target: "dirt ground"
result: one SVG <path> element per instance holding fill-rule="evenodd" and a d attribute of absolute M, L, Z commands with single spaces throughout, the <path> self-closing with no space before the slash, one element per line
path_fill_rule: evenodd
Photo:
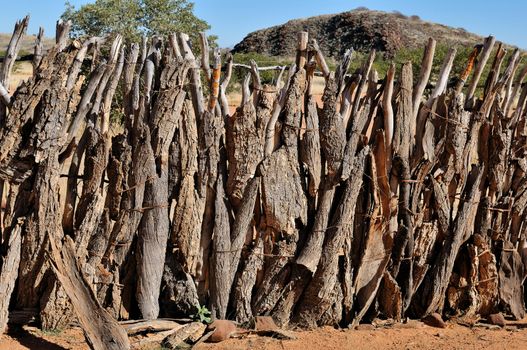
<path fill-rule="evenodd" d="M 512 323 L 502 330 L 492 326 L 479 326 L 470 328 L 456 324 L 449 323 L 447 328 L 443 329 L 429 327 L 418 321 L 411 321 L 406 324 L 398 324 L 388 327 L 374 327 L 370 325 L 362 325 L 357 329 L 351 330 L 347 329 L 339 330 L 329 327 L 324 327 L 313 331 L 295 332 L 296 340 L 282 340 L 264 337 L 250 336 L 239 339 L 233 339 L 217 344 L 203 343 L 193 348 L 199 350 L 300 350 L 321 349 L 325 350 L 356 349 L 378 350 L 401 349 L 439 350 L 448 349 L 527 349 L 527 319 L 520 322 Z M 20 350 L 24 349 L 55 350 L 73 349 L 85 350 L 89 349 L 79 328 L 70 329 L 59 333 L 49 332 L 43 332 L 33 327 L 24 326 L 16 328 L 10 328 L 8 335 L 0 336 L 0 350 Z M 163 349 L 157 344 L 141 348 L 145 350 L 158 350 Z"/>

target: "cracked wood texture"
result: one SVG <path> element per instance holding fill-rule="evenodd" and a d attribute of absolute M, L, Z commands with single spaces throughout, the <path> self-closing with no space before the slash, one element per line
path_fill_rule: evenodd
<path fill-rule="evenodd" d="M 123 45 L 121 37 L 68 41 L 69 23 L 58 23 L 57 45 L 44 52 L 37 41 L 34 76 L 11 91 L 1 90 L 5 112 L 0 127 L 0 180 L 5 182 L 0 198 L 5 203 L 0 234 L 0 330 L 4 330 L 10 312 L 25 308 L 39 308 L 41 328 L 59 328 L 80 324 L 92 349 L 127 349 L 130 345 L 125 331 L 115 320 L 190 317 L 205 305 L 216 319 L 232 318 L 245 323 L 260 315 L 271 315 L 279 326 L 345 326 L 382 317 L 398 320 L 437 312 L 470 321 L 499 311 L 514 319 L 525 316 L 524 286 L 527 260 L 527 137 L 525 69 L 520 69 L 520 51 L 505 60 L 503 49 L 491 51 L 495 38 L 488 37 L 482 50 L 476 46 L 459 76 L 452 75 L 456 50 L 450 50 L 437 79 L 433 74 L 435 40 L 429 39 L 420 68 L 406 62 L 391 65 L 385 77 L 372 68 L 375 52 L 370 53 L 357 72 L 348 72 L 354 53 L 347 50 L 334 72 L 329 69 L 318 46 L 302 32 L 297 61 L 282 82 L 282 69 L 273 85 L 260 76 L 256 63 L 234 69 L 250 69 L 242 83 L 243 101 L 231 116 L 227 91 L 233 67 L 231 56 L 222 71 L 220 57 L 202 37 L 201 60 L 196 60 L 187 34 L 148 38 L 141 44 Z M 28 24 L 26 19 L 18 24 L 8 51 L 15 58 L 19 40 Z M 325 86 L 321 102 L 312 95 L 318 69 L 323 72 Z M 488 61 L 493 63 L 483 91 L 475 88 Z M 11 57 L 2 64 L 2 87 L 11 70 Z M 202 89 L 201 71 L 214 89 Z M 122 125 L 110 118 L 122 114 Z M 421 72 L 414 85 L 413 70 Z"/>

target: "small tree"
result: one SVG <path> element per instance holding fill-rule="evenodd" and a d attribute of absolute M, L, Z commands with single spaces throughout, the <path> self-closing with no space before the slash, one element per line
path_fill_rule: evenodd
<path fill-rule="evenodd" d="M 185 32 L 192 36 L 202 31 L 210 29 L 209 23 L 196 17 L 193 12 L 194 4 L 186 0 L 97 0 L 93 3 L 84 5 L 77 9 L 70 2 L 66 0 L 65 11 L 62 16 L 63 20 L 72 20 L 72 35 L 77 36 L 99 36 L 111 33 L 119 33 L 129 42 L 138 42 L 141 36 L 164 35 L 176 32 Z"/>

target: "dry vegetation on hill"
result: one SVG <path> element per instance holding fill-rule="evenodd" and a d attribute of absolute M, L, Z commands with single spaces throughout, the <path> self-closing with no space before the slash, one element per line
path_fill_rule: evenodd
<path fill-rule="evenodd" d="M 481 42 L 482 37 L 468 32 L 462 28 L 454 28 L 421 20 L 418 16 L 406 16 L 398 12 L 389 13 L 380 11 L 374 11 L 363 8 L 359 8 L 351 11 L 332 15 L 326 15 L 288 21 L 284 24 L 256 31 L 247 35 L 244 40 L 234 47 L 234 52 L 254 52 L 277 56 L 293 56 L 295 52 L 296 34 L 300 31 L 308 31 L 311 37 L 317 39 L 323 52 L 327 55 L 338 59 L 348 48 L 352 47 L 359 51 L 367 51 L 374 49 L 385 53 L 389 56 L 393 56 L 401 48 L 409 49 L 422 47 L 430 37 L 435 38 L 439 44 L 470 46 Z"/>

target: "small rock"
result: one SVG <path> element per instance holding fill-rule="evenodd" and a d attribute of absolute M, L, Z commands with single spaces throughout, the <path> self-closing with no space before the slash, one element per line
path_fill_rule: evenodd
<path fill-rule="evenodd" d="M 214 320 L 207 328 L 208 331 L 214 331 L 208 339 L 209 342 L 213 342 L 215 343 L 224 341 L 230 338 L 239 331 L 236 326 L 232 321 L 226 320 Z"/>
<path fill-rule="evenodd" d="M 356 326 L 355 325 L 355 330 L 364 331 L 368 331 L 375 330 L 375 326 L 374 326 L 371 324 L 360 324 Z"/>
<path fill-rule="evenodd" d="M 441 328 L 446 328 L 446 324 L 438 313 L 433 313 L 423 318 L 422 321 L 427 325 L 432 327 Z"/>
<path fill-rule="evenodd" d="M 487 320 L 490 324 L 495 325 L 502 327 L 505 327 L 506 325 L 506 321 L 502 313 L 495 313 L 497 314 L 492 314 L 488 316 Z"/>

